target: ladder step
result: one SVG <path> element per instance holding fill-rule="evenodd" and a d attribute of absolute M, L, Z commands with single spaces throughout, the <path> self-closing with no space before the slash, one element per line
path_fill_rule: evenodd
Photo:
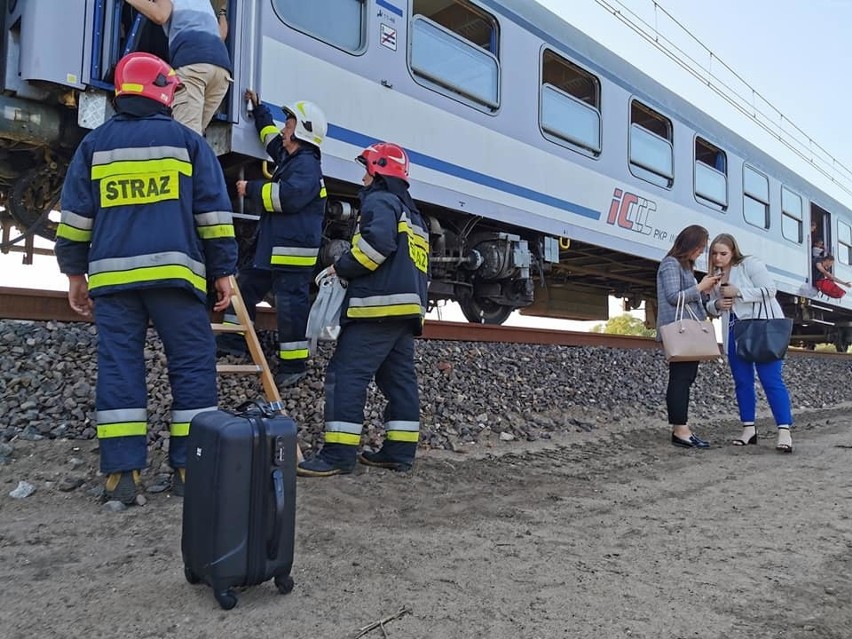
<path fill-rule="evenodd" d="M 217 333 L 241 333 L 247 331 L 247 327 L 241 325 L 233 324 L 211 323 L 211 328 L 212 332 Z"/>
<path fill-rule="evenodd" d="M 253 364 L 241 365 L 221 364 L 217 364 L 217 372 L 225 374 L 259 374 L 263 370 L 261 366 Z"/>

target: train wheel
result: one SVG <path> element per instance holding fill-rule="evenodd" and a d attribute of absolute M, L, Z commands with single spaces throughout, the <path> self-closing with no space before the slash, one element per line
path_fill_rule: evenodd
<path fill-rule="evenodd" d="M 513 307 L 496 303 L 486 299 L 479 299 L 471 297 L 459 300 L 460 307 L 466 319 L 471 323 L 500 325 L 506 321 L 513 310 Z"/>
<path fill-rule="evenodd" d="M 22 176 L 14 185 L 9 196 L 8 205 L 9 212 L 25 231 L 32 231 L 45 238 L 51 240 L 55 239 L 57 223 L 48 219 L 48 215 L 58 202 L 64 178 L 64 168 L 55 162 L 48 164 L 30 171 Z"/>

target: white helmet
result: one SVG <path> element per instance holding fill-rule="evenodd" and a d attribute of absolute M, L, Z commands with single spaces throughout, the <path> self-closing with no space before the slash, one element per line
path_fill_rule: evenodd
<path fill-rule="evenodd" d="M 282 107 L 283 111 L 296 119 L 296 125 L 293 137 L 319 147 L 322 143 L 327 133 L 327 120 L 322 110 L 312 102 L 306 101 L 299 101 Z"/>

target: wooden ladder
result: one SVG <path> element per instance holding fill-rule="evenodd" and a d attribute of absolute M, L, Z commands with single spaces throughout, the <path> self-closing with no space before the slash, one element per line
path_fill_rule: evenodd
<path fill-rule="evenodd" d="M 279 391 L 276 385 L 268 363 L 263 353 L 260 343 L 244 302 L 235 278 L 231 276 L 230 281 L 233 292 L 231 302 L 238 320 L 239 324 L 212 323 L 211 328 L 214 333 L 242 333 L 246 341 L 253 364 L 217 364 L 217 372 L 221 374 L 259 374 L 266 399 L 272 408 L 286 415 Z M 300 448 L 297 443 L 296 448 L 297 463 L 304 459 Z"/>

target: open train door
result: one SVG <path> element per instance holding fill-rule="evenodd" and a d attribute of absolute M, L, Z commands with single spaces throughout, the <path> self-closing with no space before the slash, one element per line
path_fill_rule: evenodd
<path fill-rule="evenodd" d="M 810 234 L 809 239 L 811 266 L 811 283 L 815 282 L 817 273 L 815 265 L 817 257 L 821 254 L 825 254 L 830 252 L 831 242 L 831 214 L 821 207 L 814 203 L 811 203 L 810 216 Z"/>
<path fill-rule="evenodd" d="M 163 26 L 151 22 L 124 0 L 88 0 L 92 3 L 91 40 L 91 51 L 90 86 L 112 92 L 115 65 L 123 56 L 136 51 L 151 53 L 169 62 L 168 38 Z M 95 109 L 96 114 L 91 121 L 80 121 L 86 128 L 94 128 L 109 116 L 110 109 L 107 104 Z M 215 117 L 214 122 L 226 124 L 233 120 L 230 116 L 233 111 L 229 95 Z M 237 6 L 236 0 L 210 0 L 214 12 L 224 6 L 230 17 Z M 234 28 L 232 24 L 226 42 L 232 61 L 234 54 Z M 217 140 L 222 136 L 223 128 L 220 124 L 216 129 L 217 144 L 213 145 L 217 152 L 224 152 Z M 252 2 L 239 3 L 246 5 Z"/>

